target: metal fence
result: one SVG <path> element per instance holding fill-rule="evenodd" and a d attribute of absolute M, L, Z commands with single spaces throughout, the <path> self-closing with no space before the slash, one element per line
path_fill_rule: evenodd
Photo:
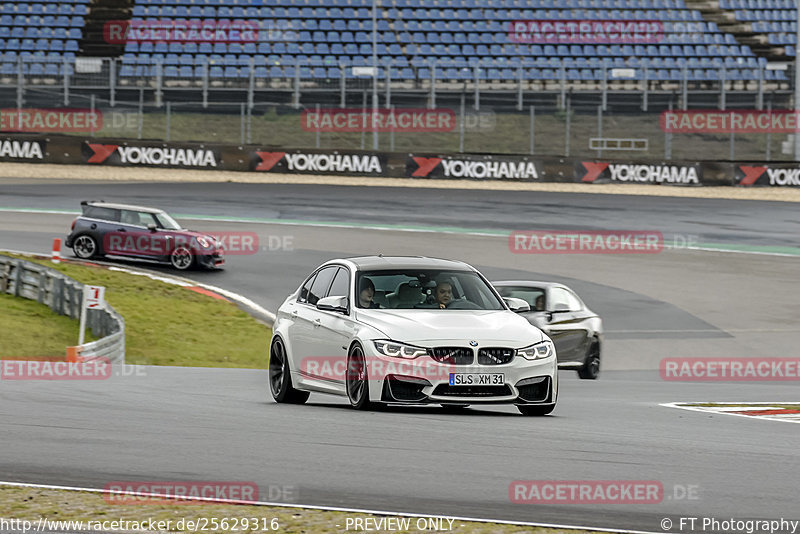
<path fill-rule="evenodd" d="M 646 63 L 635 72 L 635 80 L 618 80 L 609 75 L 613 69 L 602 67 L 600 79 L 570 81 L 565 68 L 548 68 L 557 79 L 531 80 L 522 75 L 528 64 L 508 69 L 521 75 L 509 80 L 482 79 L 487 70 L 479 65 L 467 68 L 464 80 L 440 80 L 435 73 L 453 68 L 444 63 L 429 66 L 426 79 L 398 80 L 392 78 L 393 68 L 383 68 L 377 80 L 349 76 L 325 80 L 306 77 L 310 72 L 295 67 L 293 77 L 258 79 L 252 69 L 245 78 L 185 78 L 168 75 L 167 64 L 122 77 L 120 60 L 98 59 L 92 63 L 95 72 L 80 72 L 79 64 L 65 64 L 54 78 L 26 71 L 20 61 L 17 72 L 0 75 L 0 100 L 16 103 L 16 108 L 84 108 L 103 114 L 102 127 L 76 134 L 88 137 L 252 144 L 275 148 L 372 149 L 387 151 L 468 152 L 512 153 L 562 157 L 609 157 L 668 160 L 729 160 L 792 161 L 793 132 L 781 131 L 754 133 L 669 133 L 660 127 L 661 114 L 668 110 L 790 110 L 792 70 L 772 71 L 762 65 L 750 70 L 751 79 L 728 79 L 729 66 L 719 64 L 718 81 L 693 81 L 685 68 L 679 80 L 652 79 Z M 436 131 L 347 131 L 305 128 L 303 114 L 323 109 L 361 110 L 364 115 L 376 105 L 380 110 L 447 109 L 456 117 L 451 129 Z"/>
<path fill-rule="evenodd" d="M 440 96 L 469 93 L 475 110 L 499 96 L 516 104 L 518 110 L 554 97 L 563 108 L 569 92 L 595 95 L 604 105 L 614 96 L 622 97 L 646 112 L 651 105 L 651 95 L 674 94 L 678 96 L 676 106 L 687 110 L 695 99 L 705 103 L 711 100 L 721 109 L 725 109 L 727 100 L 746 93 L 760 110 L 769 94 L 791 94 L 793 70 L 783 64 L 778 70 L 763 62 L 737 63 L 751 58 L 716 58 L 713 62 L 695 65 L 686 62 L 664 68 L 647 59 L 626 61 L 624 69 L 608 62 L 595 62 L 568 69 L 563 58 L 558 57 L 499 62 L 494 60 L 460 61 L 449 60 L 398 62 L 381 61 L 373 75 L 370 66 L 326 62 L 302 63 L 271 60 L 263 56 L 203 58 L 198 61 L 173 54 L 174 58 L 147 59 L 147 64 L 114 58 L 57 58 L 51 63 L 48 56 L 14 57 L 0 72 L 0 87 L 7 90 L 5 99 L 15 98 L 18 106 L 22 106 L 32 90 L 46 89 L 67 107 L 76 95 L 98 92 L 112 106 L 141 90 L 152 94 L 150 98 L 159 108 L 175 93 L 194 93 L 189 99 L 201 101 L 204 107 L 214 101 L 244 101 L 250 108 L 263 99 L 296 107 L 320 102 L 337 103 L 342 106 L 366 90 L 379 92 L 383 105 L 391 106 L 395 95 L 425 96 L 432 107 Z"/>
<path fill-rule="evenodd" d="M 567 94 L 564 108 L 554 105 L 526 105 L 521 112 L 515 105 L 483 105 L 476 111 L 468 95 L 438 100 L 434 112 L 449 114 L 452 119 L 448 127 L 417 131 L 381 131 L 375 134 L 368 128 L 352 131 L 309 127 L 308 114 L 339 113 L 369 116 L 372 111 L 366 92 L 359 101 L 342 108 L 317 105 L 295 107 L 271 103 L 257 103 L 251 108 L 244 103 L 211 103 L 204 107 L 201 102 L 167 101 L 161 107 L 146 101 L 117 101 L 114 106 L 98 98 L 83 97 L 98 116 L 99 129 L 73 134 L 90 139 L 117 139 L 255 145 L 267 148 L 314 148 L 328 150 L 378 150 L 392 152 L 531 154 L 536 156 L 676 160 L 718 160 L 793 161 L 792 133 L 672 133 L 665 131 L 662 112 L 634 110 L 621 106 L 593 103 L 576 94 Z M 425 113 L 424 103 L 408 100 L 401 106 L 391 106 L 395 113 Z M 720 114 L 755 109 L 751 102 L 738 102 Z M 775 107 L 770 97 L 765 107 L 765 112 Z"/>
<path fill-rule="evenodd" d="M 54 270 L 35 263 L 0 255 L 0 292 L 36 301 L 49 307 L 56 313 L 75 319 L 80 318 L 84 285 Z M 96 341 L 87 343 L 80 347 L 80 354 L 86 359 L 101 357 L 107 358 L 113 363 L 125 363 L 125 324 L 123 318 L 112 308 L 107 303 L 104 308 L 87 310 L 86 326 L 91 329 L 94 336 L 100 338 Z"/>

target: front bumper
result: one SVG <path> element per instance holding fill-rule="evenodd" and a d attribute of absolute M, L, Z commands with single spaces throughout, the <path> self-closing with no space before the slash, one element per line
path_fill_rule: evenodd
<path fill-rule="evenodd" d="M 197 256 L 197 262 L 200 266 L 208 269 L 212 269 L 221 268 L 225 263 L 224 253 L 221 251 L 215 251 L 214 253 L 206 254 L 201 254 Z"/>
<path fill-rule="evenodd" d="M 516 355 L 509 363 L 494 365 L 454 365 L 438 363 L 428 356 L 423 356 L 413 360 L 404 360 L 374 354 L 369 355 L 384 365 L 371 365 L 372 376 L 370 377 L 371 397 L 387 403 L 422 404 L 547 404 L 556 402 L 558 385 L 556 356 L 540 360 L 528 360 Z M 451 385 L 450 373 L 489 374 L 503 373 L 504 383 L 496 385 Z"/>

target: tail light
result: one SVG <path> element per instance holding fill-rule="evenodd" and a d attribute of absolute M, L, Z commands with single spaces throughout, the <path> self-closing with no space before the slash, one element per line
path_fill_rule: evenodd
<path fill-rule="evenodd" d="M 74 228 L 78 219 L 76 219 L 78 218 L 74 219 L 71 225 L 71 231 L 75 229 Z"/>

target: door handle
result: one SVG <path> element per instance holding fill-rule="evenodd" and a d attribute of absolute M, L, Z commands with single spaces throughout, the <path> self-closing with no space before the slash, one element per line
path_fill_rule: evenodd
<path fill-rule="evenodd" d="M 121 232 L 125 232 L 128 231 L 124 228 L 118 228 L 118 231 Z"/>

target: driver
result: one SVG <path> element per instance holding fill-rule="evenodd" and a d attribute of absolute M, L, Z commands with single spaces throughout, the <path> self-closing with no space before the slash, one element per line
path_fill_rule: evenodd
<path fill-rule="evenodd" d="M 437 304 L 440 309 L 444 309 L 453 299 L 452 284 L 447 281 L 439 281 L 434 291 L 434 296 L 435 304 Z"/>

